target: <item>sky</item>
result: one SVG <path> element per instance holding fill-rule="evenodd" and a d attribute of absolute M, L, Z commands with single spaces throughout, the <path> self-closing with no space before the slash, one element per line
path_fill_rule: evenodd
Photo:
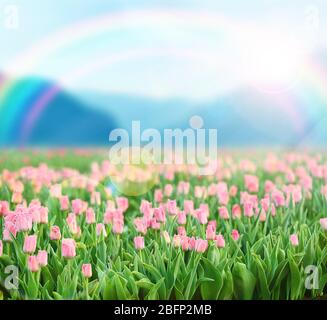
<path fill-rule="evenodd" d="M 325 1 L 290 0 L 286 1 L 236 1 L 149 1 L 57 0 L 10 0 L 0 0 L 0 39 L 2 43 L 0 54 L 0 71 L 11 76 L 35 75 L 54 80 L 73 90 L 92 90 L 146 96 L 154 98 L 170 98 L 175 97 L 198 101 L 210 100 L 246 85 L 268 92 L 278 92 L 293 89 L 300 80 L 307 61 L 314 54 L 325 50 L 327 35 L 326 19 L 327 5 Z"/>
<path fill-rule="evenodd" d="M 47 126 L 43 127 L 41 121 L 47 122 L 55 108 L 59 119 L 67 115 L 70 105 L 57 107 L 55 101 L 60 92 L 68 96 L 59 98 L 68 104 L 73 100 L 81 106 L 85 105 L 93 112 L 103 112 L 119 126 L 128 127 L 134 118 L 138 117 L 148 126 L 166 127 L 172 125 L 181 126 L 193 114 L 206 116 L 205 123 L 223 130 L 227 142 L 254 144 L 258 141 L 285 144 L 301 141 L 326 145 L 327 139 L 327 113 L 327 0 L 222 0 L 218 1 L 198 0 L 176 1 L 98 0 L 0 0 L 0 145 L 15 141 L 18 132 L 21 138 L 40 135 L 46 142 Z M 87 123 L 85 115 L 85 122 L 80 121 L 79 130 L 84 131 Z M 243 132 L 233 129 L 242 126 Z M 262 138 L 274 136 L 272 140 Z"/>

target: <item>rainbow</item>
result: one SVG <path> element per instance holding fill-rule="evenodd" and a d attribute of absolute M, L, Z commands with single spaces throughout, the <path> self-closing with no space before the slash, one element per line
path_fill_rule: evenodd
<path fill-rule="evenodd" d="M 210 30 L 214 28 L 222 30 L 232 30 L 241 33 L 243 26 L 217 14 L 206 12 L 197 12 L 181 10 L 137 10 L 103 15 L 65 27 L 13 58 L 8 68 L 9 72 L 15 78 L 6 78 L 0 75 L 0 145 L 5 145 L 14 137 L 18 137 L 22 143 L 28 142 L 29 137 L 41 114 L 61 90 L 72 84 L 78 79 L 85 77 L 107 65 L 118 63 L 130 59 L 143 59 L 150 56 L 165 55 L 199 61 L 214 65 L 217 58 L 205 53 L 182 49 L 155 50 L 132 48 L 126 51 L 117 53 L 89 62 L 79 69 L 67 70 L 54 85 L 45 84 L 35 79 L 26 83 L 23 76 L 30 73 L 33 68 L 42 63 L 46 63 L 48 57 L 74 45 L 78 45 L 84 41 L 89 41 L 95 36 L 109 33 L 115 30 L 133 28 L 137 26 L 159 25 L 164 26 L 185 26 L 202 30 Z M 324 106 L 327 101 L 327 76 L 317 63 L 308 62 L 304 72 L 306 84 L 311 90 L 313 95 L 319 95 Z M 272 94 L 272 98 L 280 109 L 291 119 L 296 130 L 301 131 L 305 126 L 296 106 L 297 102 L 290 96 Z"/>

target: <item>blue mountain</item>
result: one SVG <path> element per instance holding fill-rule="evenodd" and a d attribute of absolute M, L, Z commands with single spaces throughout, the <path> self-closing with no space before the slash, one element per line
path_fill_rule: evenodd
<path fill-rule="evenodd" d="M 26 144 L 34 146 L 109 146 L 108 136 L 111 130 L 118 128 L 126 129 L 130 134 L 132 121 L 139 120 L 141 124 L 141 129 L 155 128 L 162 132 L 166 129 L 185 129 L 189 127 L 189 119 L 196 114 L 204 119 L 204 129 L 214 128 L 218 130 L 219 145 L 232 147 L 247 146 L 280 146 L 295 147 L 303 144 L 325 146 L 327 142 L 327 117 L 319 117 L 319 125 L 316 120 L 316 116 L 312 119 L 307 116 L 305 108 L 301 103 L 296 104 L 296 110 L 286 110 L 270 96 L 253 89 L 244 88 L 209 101 L 201 102 L 195 102 L 182 99 L 155 99 L 146 97 L 88 91 L 77 91 L 69 92 L 63 89 L 44 110 L 33 129 Z M 11 134 L 12 138 L 8 143 L 10 146 L 19 144 L 19 133 Z M 37 78 L 47 86 L 53 85 L 49 81 Z M 32 79 L 23 79 L 27 86 L 30 81 L 36 81 Z M 299 115 L 299 121 L 294 115 Z"/>
<path fill-rule="evenodd" d="M 62 146 L 81 146 L 104 145 L 108 144 L 108 137 L 111 130 L 117 126 L 114 116 L 102 111 L 92 108 L 69 93 L 62 91 L 51 102 L 42 114 L 33 130 L 30 138 L 28 142 L 31 145 Z"/>
<path fill-rule="evenodd" d="M 304 144 L 326 145 L 327 139 L 326 130 L 320 129 L 327 125 L 327 118 L 323 119 L 317 129 L 315 119 L 310 119 L 300 103 L 295 106 L 297 110 L 286 110 L 288 106 L 277 103 L 271 96 L 253 89 L 244 88 L 213 100 L 201 103 L 197 103 L 180 99 L 157 100 L 149 98 L 119 94 L 107 94 L 95 92 L 84 92 L 78 95 L 81 100 L 115 116 L 120 127 L 130 131 L 132 120 L 141 120 L 141 129 L 154 128 L 162 131 L 167 128 L 177 128 L 186 129 L 189 125 L 189 120 L 194 114 L 202 117 L 204 121 L 204 128 L 217 128 L 221 146 L 275 146 L 295 147 Z M 301 122 L 296 117 L 300 118 Z"/>

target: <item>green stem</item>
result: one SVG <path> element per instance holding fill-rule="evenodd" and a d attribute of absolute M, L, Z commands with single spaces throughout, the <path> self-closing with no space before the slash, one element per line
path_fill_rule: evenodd
<path fill-rule="evenodd" d="M 88 285 L 88 278 L 86 278 L 84 284 L 85 284 L 85 288 L 86 300 L 89 300 L 89 296 Z"/>

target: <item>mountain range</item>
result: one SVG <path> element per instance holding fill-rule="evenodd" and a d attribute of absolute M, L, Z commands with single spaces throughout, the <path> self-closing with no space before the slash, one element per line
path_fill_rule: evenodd
<path fill-rule="evenodd" d="M 204 128 L 214 128 L 218 129 L 219 145 L 224 146 L 251 146 L 266 145 L 277 146 L 281 145 L 293 147 L 302 143 L 309 144 L 325 145 L 327 141 L 327 117 L 321 119 L 317 125 L 315 119 L 307 118 L 300 105 L 294 110 L 288 110 L 288 106 L 276 102 L 271 96 L 251 88 L 243 88 L 210 101 L 202 102 L 189 101 L 182 98 L 160 99 L 124 94 L 117 94 L 83 90 L 71 92 L 63 88 L 42 112 L 27 141 L 27 145 L 64 146 L 88 146 L 92 145 L 103 146 L 109 145 L 108 138 L 110 131 L 115 128 L 121 128 L 131 131 L 131 124 L 133 120 L 140 120 L 142 129 L 154 128 L 162 131 L 166 128 L 172 129 L 179 128 L 184 129 L 189 127 L 189 120 L 194 114 L 202 117 L 204 121 Z M 3 143 L 10 146 L 19 144 L 19 134 L 14 132 L 9 140 Z M 50 81 L 42 79 L 28 78 L 23 81 L 27 87 L 31 81 L 43 82 L 44 86 L 49 86 L 53 85 Z M 20 87 L 22 91 L 25 87 Z"/>

